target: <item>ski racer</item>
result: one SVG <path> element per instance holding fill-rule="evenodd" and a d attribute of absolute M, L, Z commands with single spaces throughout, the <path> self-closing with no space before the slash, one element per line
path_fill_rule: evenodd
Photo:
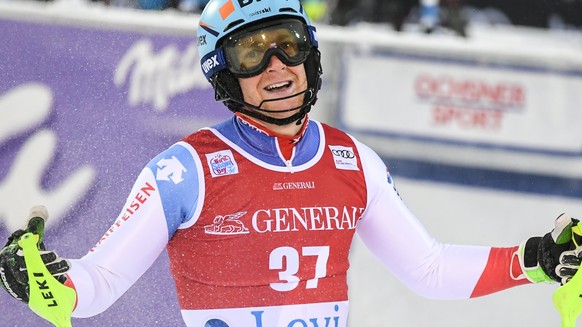
<path fill-rule="evenodd" d="M 232 118 L 184 137 L 150 161 L 136 180 L 125 205 L 111 227 L 89 252 L 81 259 L 62 259 L 53 251 L 42 251 L 42 257 L 50 273 L 77 293 L 72 317 L 82 318 L 96 315 L 107 309 L 146 272 L 166 247 L 185 325 L 196 327 L 224 326 L 237 327 L 312 326 L 347 327 L 349 306 L 347 278 L 349 250 L 356 232 L 370 251 L 403 283 L 422 296 L 438 299 L 470 299 L 524 284 L 546 282 L 563 282 L 572 277 L 578 268 L 560 262 L 560 254 L 575 256 L 571 229 L 578 222 L 564 213 L 556 219 L 554 231 L 507 248 L 445 244 L 432 237 L 403 202 L 384 163 L 373 150 L 342 131 L 309 118 L 309 111 L 315 103 L 321 86 L 322 69 L 315 28 L 311 24 L 298 0 L 211 0 L 201 14 L 198 30 L 198 44 L 202 70 L 215 91 L 216 99 L 233 112 Z M 27 230 L 19 230 L 12 235 L 0 255 L 0 281 L 11 296 L 25 303 L 30 299 L 26 267 L 16 240 Z M 162 178 L 157 174 L 161 161 L 177 169 L 172 178 Z"/>

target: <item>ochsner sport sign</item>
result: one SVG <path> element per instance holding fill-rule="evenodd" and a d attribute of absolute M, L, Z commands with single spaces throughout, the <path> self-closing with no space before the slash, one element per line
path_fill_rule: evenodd
<path fill-rule="evenodd" d="M 458 142 L 516 148 L 528 151 L 550 151 L 574 153 L 582 153 L 582 132 L 578 122 L 582 121 L 581 75 L 569 74 L 540 67 L 528 67 L 513 65 L 483 65 L 479 62 L 446 60 L 428 57 L 416 57 L 377 52 L 352 52 L 347 55 L 344 82 L 345 100 L 342 104 L 342 122 L 350 129 L 404 137 L 419 137 L 446 142 Z"/>

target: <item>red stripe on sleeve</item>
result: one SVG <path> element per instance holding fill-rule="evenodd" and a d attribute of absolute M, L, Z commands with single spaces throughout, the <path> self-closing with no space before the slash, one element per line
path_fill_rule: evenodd
<path fill-rule="evenodd" d="M 67 278 L 64 284 L 64 285 L 73 289 L 73 291 L 74 289 L 76 294 L 77 292 L 75 286 L 73 282 L 69 276 L 67 274 Z M 73 312 L 77 306 L 78 302 L 78 298 L 76 295 L 75 299 L 75 303 L 73 308 Z"/>
<path fill-rule="evenodd" d="M 520 285 L 531 283 L 528 280 L 524 278 L 517 257 L 513 255 L 516 252 L 518 247 L 517 247 L 505 248 L 492 248 L 490 252 L 486 266 L 471 295 L 472 298 L 482 296 Z"/>

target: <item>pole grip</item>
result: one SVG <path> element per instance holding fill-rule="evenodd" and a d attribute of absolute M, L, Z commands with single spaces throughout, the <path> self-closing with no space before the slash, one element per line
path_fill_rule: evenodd
<path fill-rule="evenodd" d="M 53 277 L 48 270 L 43 262 L 38 248 L 38 244 L 40 239 L 39 235 L 29 232 L 21 236 L 18 242 L 23 251 L 26 264 L 29 281 L 29 308 L 38 315 L 52 323 L 57 327 L 72 327 L 71 316 L 73 310 L 76 302 L 76 292 L 72 289 L 62 284 Z"/>

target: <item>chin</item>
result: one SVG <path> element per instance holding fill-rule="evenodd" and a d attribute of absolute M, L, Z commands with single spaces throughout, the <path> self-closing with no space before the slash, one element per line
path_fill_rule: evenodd
<path fill-rule="evenodd" d="M 296 108 L 301 106 L 303 102 L 295 101 L 277 101 L 277 103 L 274 103 L 270 106 L 263 108 L 265 109 L 275 111 L 283 111 L 287 110 L 291 108 Z M 290 113 L 295 113 L 298 109 L 293 111 Z M 281 114 L 287 114 L 287 112 L 283 113 Z"/>

